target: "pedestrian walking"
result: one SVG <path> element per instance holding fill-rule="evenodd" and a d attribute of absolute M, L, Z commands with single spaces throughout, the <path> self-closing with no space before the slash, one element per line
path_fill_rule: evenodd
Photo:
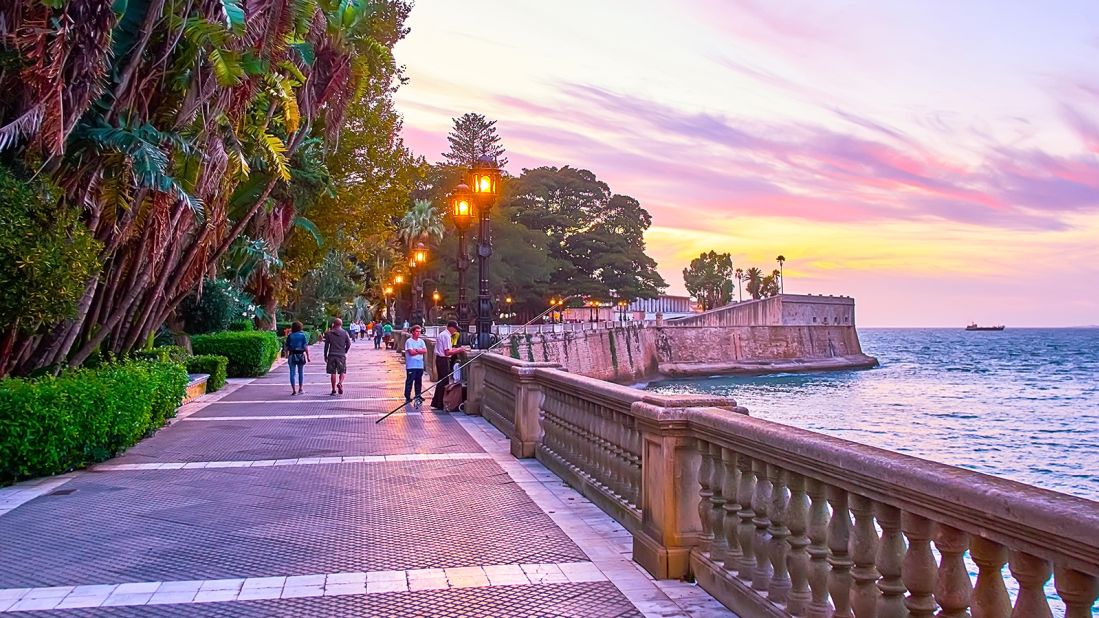
<path fill-rule="evenodd" d="M 351 340 L 347 331 L 342 328 L 342 319 L 336 318 L 332 321 L 330 329 L 323 335 L 324 347 L 324 358 L 326 362 L 326 370 L 330 377 L 332 389 L 330 395 L 343 394 L 343 385 L 347 371 L 346 356 L 351 346 Z"/>
<path fill-rule="evenodd" d="M 449 321 L 445 329 L 439 333 L 435 342 L 434 353 L 434 358 L 437 381 L 445 381 L 451 372 L 451 358 L 463 352 L 463 348 L 452 346 L 452 336 L 458 332 L 458 325 L 456 321 Z M 435 387 L 430 408 L 442 410 L 444 406 L 445 382 Z"/>
<path fill-rule="evenodd" d="M 392 335 L 393 331 L 393 326 L 387 321 L 383 327 L 383 338 L 386 344 L 386 349 L 392 349 L 394 346 L 395 348 Z"/>
<path fill-rule="evenodd" d="M 405 355 L 406 377 L 404 389 L 405 404 L 411 403 L 414 390 L 416 404 L 422 403 L 422 378 L 424 371 L 424 361 L 427 350 L 425 341 L 420 338 L 421 327 L 417 325 L 412 327 L 409 338 L 405 343 L 404 349 Z"/>
<path fill-rule="evenodd" d="M 372 333 L 374 341 L 374 349 L 380 349 L 384 330 L 382 325 L 380 321 L 373 324 Z"/>
<path fill-rule="evenodd" d="M 351 341 L 356 341 L 358 337 L 359 333 L 359 325 L 356 321 L 352 321 L 348 328 L 350 336 Z"/>
<path fill-rule="evenodd" d="M 310 358 L 308 346 L 309 342 L 308 336 L 303 332 L 303 324 L 299 321 L 293 321 L 290 331 L 286 339 L 286 346 L 288 354 L 288 364 L 290 375 L 290 381 L 292 389 L 292 395 L 297 395 L 304 392 L 304 368 L 306 363 L 310 362 Z"/>

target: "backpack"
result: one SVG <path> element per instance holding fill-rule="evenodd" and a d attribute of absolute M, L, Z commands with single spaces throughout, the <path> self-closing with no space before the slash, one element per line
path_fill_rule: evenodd
<path fill-rule="evenodd" d="M 465 400 L 463 387 L 461 383 L 450 383 L 445 386 L 443 401 L 443 409 L 447 412 L 453 412 L 461 410 Z"/>

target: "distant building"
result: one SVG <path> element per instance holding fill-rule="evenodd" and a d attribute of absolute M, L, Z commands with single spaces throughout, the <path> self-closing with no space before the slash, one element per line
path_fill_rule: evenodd
<path fill-rule="evenodd" d="M 628 308 L 631 319 L 640 320 L 655 320 L 656 314 L 661 313 L 665 319 L 690 316 L 699 312 L 695 302 L 687 296 L 662 295 L 654 299 L 639 299 L 632 302 Z"/>

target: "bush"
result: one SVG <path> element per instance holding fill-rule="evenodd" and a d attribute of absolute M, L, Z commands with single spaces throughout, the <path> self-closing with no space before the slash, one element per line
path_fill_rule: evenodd
<path fill-rule="evenodd" d="M 249 319 L 245 319 L 236 321 L 230 324 L 228 330 L 233 331 L 255 331 L 255 326 L 253 320 Z"/>
<path fill-rule="evenodd" d="M 138 350 L 130 353 L 131 358 L 138 360 L 143 360 L 157 362 L 168 362 L 181 364 L 185 363 L 191 355 L 184 347 L 175 345 L 166 345 L 147 350 Z"/>
<path fill-rule="evenodd" d="M 255 315 L 255 305 L 249 295 L 226 280 L 215 279 L 204 281 L 201 295 L 191 294 L 180 304 L 180 312 L 184 319 L 186 333 L 196 334 L 218 332 L 228 330 L 235 323 Z"/>
<path fill-rule="evenodd" d="M 58 201 L 59 190 L 45 180 L 31 178 L 32 174 L 19 168 L 0 163 L 0 290 L 0 322 L 5 328 L 13 326 L 26 333 L 35 332 L 40 326 L 73 316 L 87 281 L 99 268 L 99 254 L 101 246 L 82 222 L 80 207 L 69 207 Z"/>
<path fill-rule="evenodd" d="M 228 360 L 227 373 L 228 377 L 253 377 L 266 374 L 277 357 L 281 348 L 278 337 L 271 331 L 228 331 L 204 335 L 197 335 L 192 338 L 192 347 L 195 355 L 216 355 L 225 356 Z"/>
<path fill-rule="evenodd" d="M 319 330 L 311 330 L 308 332 L 309 342 L 310 345 L 317 343 L 320 339 L 323 333 Z"/>
<path fill-rule="evenodd" d="M 205 374 L 209 375 L 206 385 L 206 391 L 209 393 L 215 392 L 221 388 L 226 383 L 227 373 L 228 358 L 220 355 L 202 355 L 192 357 L 187 359 L 186 366 L 188 373 Z"/>
<path fill-rule="evenodd" d="M 96 369 L 76 369 L 55 377 L 0 380 L 0 485 L 26 478 L 57 474 L 110 458 L 161 426 L 167 418 L 174 414 L 185 393 L 188 377 L 183 367 L 177 364 L 130 360 L 106 365 Z"/>

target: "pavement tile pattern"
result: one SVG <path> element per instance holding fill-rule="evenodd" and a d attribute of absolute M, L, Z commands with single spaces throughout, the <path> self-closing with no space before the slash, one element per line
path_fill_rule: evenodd
<path fill-rule="evenodd" d="M 179 603 L 11 612 L 2 615 L 67 616 L 642 616 L 616 585 L 607 581 L 568 581 L 540 571 L 519 576 L 506 570 L 523 563 L 579 563 L 590 559 L 493 459 L 413 460 L 327 464 L 312 458 L 486 452 L 456 419 L 424 408 L 419 415 L 398 414 L 378 425 L 375 417 L 397 405 L 389 400 L 351 401 L 399 396 L 404 370 L 395 354 L 356 344 L 349 360 L 350 380 L 367 384 L 347 386 L 343 397 L 329 397 L 321 364 L 313 363 L 306 377 L 307 396 L 290 397 L 285 366 L 234 391 L 185 407 L 180 419 L 108 464 L 265 461 L 293 458 L 311 465 L 83 471 L 58 487 L 0 514 L 0 594 L 22 587 L 123 585 L 135 588 L 118 598 L 137 604 L 154 594 L 140 587 L 210 579 L 275 578 L 300 574 L 426 569 L 475 568 L 468 565 L 492 565 L 471 588 L 408 584 L 410 590 L 278 599 L 218 601 L 224 595 L 217 590 L 203 591 Z M 376 415 L 362 418 L 296 418 L 357 413 Z M 247 420 L 196 420 L 253 416 Z"/>
<path fill-rule="evenodd" d="M 355 596 L 321 597 L 289 599 L 138 606 L 88 608 L 42 612 L 10 612 L 3 615 L 16 617 L 113 618 L 143 617 L 154 618 L 197 617 L 215 618 L 363 616 L 376 617 L 516 617 L 545 618 L 564 617 L 587 618 L 631 618 L 643 615 L 624 600 L 614 585 L 608 582 L 594 582 L 448 589 L 385 593 Z"/>

